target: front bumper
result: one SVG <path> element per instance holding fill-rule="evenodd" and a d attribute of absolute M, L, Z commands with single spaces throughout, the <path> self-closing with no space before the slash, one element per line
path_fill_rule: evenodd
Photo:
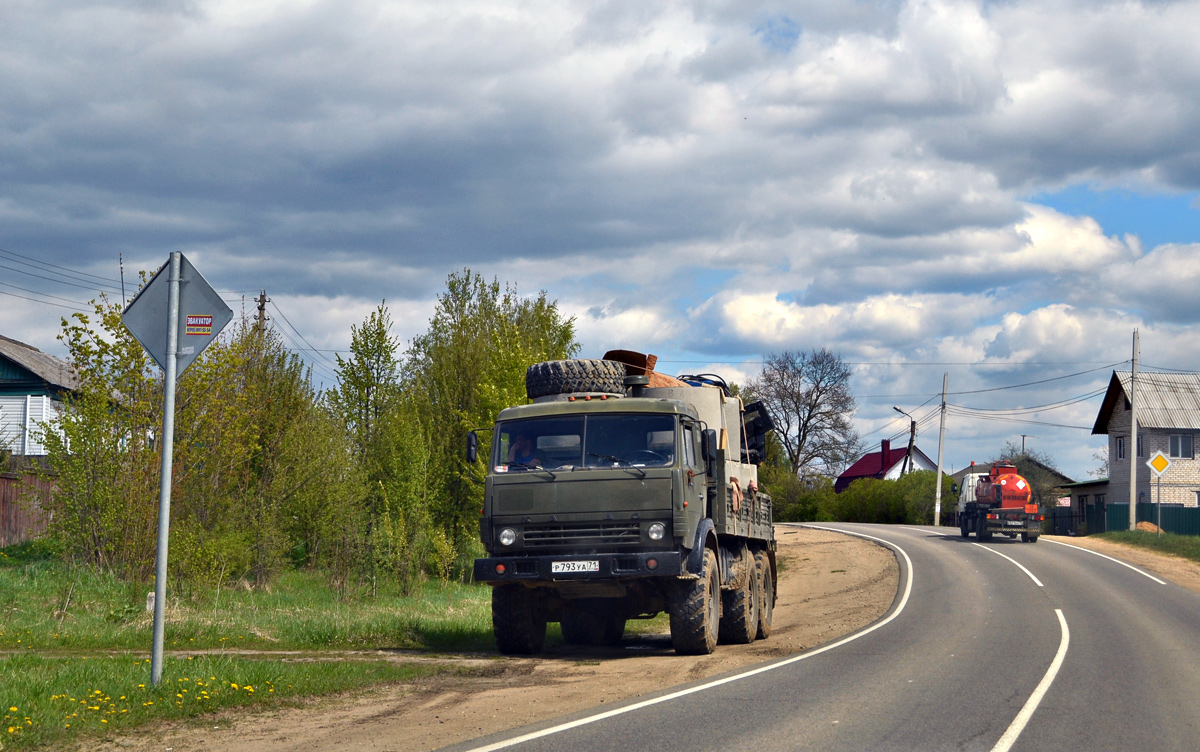
<path fill-rule="evenodd" d="M 634 552 L 618 554 L 585 554 L 494 557 L 475 559 L 473 579 L 477 582 L 495 583 L 519 581 L 548 581 L 563 582 L 673 576 L 683 574 L 683 558 L 678 551 L 661 551 L 657 552 Z M 594 571 L 554 572 L 555 564 L 578 568 L 583 568 L 592 562 L 596 563 Z"/>

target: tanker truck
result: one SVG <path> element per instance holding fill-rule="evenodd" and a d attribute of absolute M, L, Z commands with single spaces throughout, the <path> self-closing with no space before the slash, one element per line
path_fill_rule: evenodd
<path fill-rule="evenodd" d="M 747 643 L 770 636 L 777 575 L 771 498 L 757 483 L 772 420 L 761 403 L 744 404 L 719 377 L 709 374 L 673 377 L 653 371 L 655 356 L 612 350 L 602 358 L 539 362 L 526 371 L 527 404 L 503 408 L 491 430 L 490 447 L 481 446 L 475 430 L 467 436 L 467 461 L 484 454 L 487 464 L 479 535 L 488 555 L 474 561 L 474 580 L 492 586 L 492 620 L 496 644 L 503 654 L 536 654 L 542 650 L 548 623 L 559 622 L 564 642 L 579 645 L 619 645 L 628 620 L 668 613 L 673 647 L 680 654 L 711 654 L 718 643 Z"/>
<path fill-rule="evenodd" d="M 988 473 L 969 473 L 964 477 L 956 512 L 956 522 L 964 539 L 974 532 L 980 541 L 987 541 L 997 532 L 1013 538 L 1019 533 L 1024 542 L 1036 542 L 1040 534 L 1044 517 L 1032 501 L 1032 492 L 1029 482 L 1019 474 L 1013 464 L 1004 461 L 993 464 Z"/>

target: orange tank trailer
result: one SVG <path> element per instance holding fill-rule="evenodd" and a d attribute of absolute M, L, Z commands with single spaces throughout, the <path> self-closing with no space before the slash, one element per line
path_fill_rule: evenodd
<path fill-rule="evenodd" d="M 991 468 L 988 478 L 981 480 L 976 489 L 976 499 L 978 504 L 1007 509 L 1012 508 L 1025 508 L 1031 504 L 1031 490 L 1029 482 L 1018 474 L 1016 467 L 1008 463 L 998 463 Z"/>

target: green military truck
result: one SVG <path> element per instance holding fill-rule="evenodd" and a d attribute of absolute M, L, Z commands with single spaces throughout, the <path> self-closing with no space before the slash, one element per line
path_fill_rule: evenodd
<path fill-rule="evenodd" d="M 775 545 L 771 500 L 756 481 L 772 422 L 762 404 L 743 405 L 719 377 L 709 375 L 674 378 L 653 372 L 654 357 L 620 351 L 601 360 L 554 361 L 532 365 L 526 374 L 530 404 L 501 410 L 492 434 L 481 519 L 481 539 L 489 556 L 475 560 L 474 578 L 492 586 L 493 627 L 498 648 L 504 654 L 535 654 L 542 650 L 547 622 L 559 622 L 565 642 L 582 645 L 618 644 L 628 621 L 669 613 L 672 644 L 679 654 L 711 654 L 718 642 L 745 643 L 769 636 L 776 593 Z M 468 459 L 474 463 L 480 451 L 476 433 L 468 437 Z"/>

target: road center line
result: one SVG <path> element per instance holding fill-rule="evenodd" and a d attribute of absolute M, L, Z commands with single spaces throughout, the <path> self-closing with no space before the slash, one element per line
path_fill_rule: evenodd
<path fill-rule="evenodd" d="M 1046 673 L 1018 714 L 990 752 L 1008 752 L 1022 732 L 1056 677 L 1061 667 L 1068 649 L 1070 638 L 1069 628 L 1061 609 L 1054 609 L 1061 627 L 1061 640 L 1057 653 Z"/>
<path fill-rule="evenodd" d="M 1028 569 L 1010 557 L 998 551 L 973 541 L 968 541 L 972 545 L 977 546 L 985 550 L 1002 557 L 1021 569 L 1038 587 L 1044 587 L 1043 583 Z M 955 537 L 951 534 L 932 531 L 924 531 L 927 532 L 932 532 L 937 535 L 949 538 Z"/>
<path fill-rule="evenodd" d="M 1002 557 L 1012 563 L 1024 572 L 1039 587 L 1044 587 L 1043 583 L 1024 566 L 1010 557 L 996 550 L 975 542 L 971 542 L 971 545 L 977 546 L 985 550 Z"/>
<path fill-rule="evenodd" d="M 1144 571 L 1128 563 L 1084 547 L 1052 540 L 1046 539 L 1048 542 L 1068 547 L 1095 555 L 1116 563 L 1128 568 L 1162 585 L 1166 585 L 1167 582 Z"/>
<path fill-rule="evenodd" d="M 819 648 L 763 666 L 707 683 L 565 723 L 510 739 L 479 747 L 471 748 L 466 752 L 490 752 L 510 747 L 651 706 L 656 705 L 783 667 L 834 649 L 873 632 L 894 620 L 904 609 L 911 594 L 913 575 L 912 562 L 907 553 L 896 544 L 867 534 L 814 526 L 807 527 L 870 539 L 891 547 L 902 555 L 906 563 L 908 573 L 903 594 L 899 603 L 893 612 L 885 618 L 854 634 Z"/>

